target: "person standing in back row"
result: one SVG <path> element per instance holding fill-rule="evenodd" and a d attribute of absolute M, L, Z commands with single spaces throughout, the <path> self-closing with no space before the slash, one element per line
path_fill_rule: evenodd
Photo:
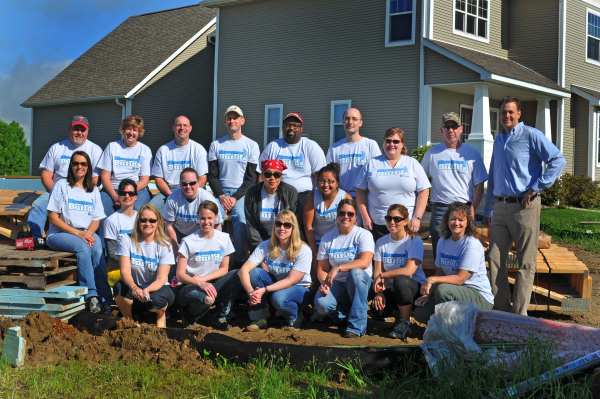
<path fill-rule="evenodd" d="M 442 127 L 440 129 L 444 137 L 444 142 L 432 147 L 425 153 L 421 164 L 427 176 L 431 178 L 431 200 L 433 204 L 430 225 L 430 231 L 434 256 L 435 260 L 437 245 L 440 238 L 439 227 L 445 211 L 452 202 L 459 202 L 467 204 L 471 209 L 471 215 L 475 218 L 475 212 L 481 201 L 484 190 L 484 183 L 488 178 L 487 170 L 481 156 L 477 150 L 461 142 L 460 139 L 463 129 L 459 115 L 453 111 L 443 115 Z"/>
<path fill-rule="evenodd" d="M 489 174 L 483 223 L 491 226 L 490 236 L 489 259 L 492 291 L 494 295 L 494 309 L 527 315 L 537 263 L 537 254 L 541 208 L 540 193 L 551 186 L 564 170 L 566 162 L 559 149 L 540 131 L 518 121 L 521 116 L 521 103 L 516 97 L 504 97 L 500 106 L 500 121 L 504 128 L 495 139 Z M 512 304 L 506 264 L 506 257 L 514 241 L 519 269 L 514 286 Z M 544 173 L 543 163 L 548 164 Z"/>

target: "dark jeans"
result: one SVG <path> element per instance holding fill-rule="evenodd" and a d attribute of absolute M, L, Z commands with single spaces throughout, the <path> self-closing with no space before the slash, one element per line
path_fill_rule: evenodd
<path fill-rule="evenodd" d="M 393 290 L 387 289 L 382 292 L 385 298 L 385 308 L 382 310 L 376 310 L 373 304 L 371 304 L 371 311 L 373 315 L 379 318 L 384 318 L 391 317 L 398 306 L 403 306 L 412 305 L 416 299 L 420 296 L 420 290 L 421 284 L 409 276 L 396 276 L 393 280 Z"/>
<path fill-rule="evenodd" d="M 170 285 L 164 285 L 159 290 L 151 292 L 149 294 L 151 300 L 144 303 L 144 304 L 148 310 L 157 309 L 162 309 L 166 307 L 170 307 L 173 303 L 175 299 L 175 295 L 173 290 Z M 133 296 L 129 287 L 121 279 L 113 286 L 113 290 L 116 296 L 120 296 L 129 300 L 138 301 Z"/>

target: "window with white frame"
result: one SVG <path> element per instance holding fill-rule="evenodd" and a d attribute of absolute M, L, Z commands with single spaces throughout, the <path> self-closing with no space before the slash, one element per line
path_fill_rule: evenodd
<path fill-rule="evenodd" d="M 586 47 L 587 59 L 596 62 L 600 62 L 600 14 L 588 9 L 587 16 L 587 42 Z"/>
<path fill-rule="evenodd" d="M 468 105 L 460 105 L 461 124 L 463 127 L 463 131 L 460 138 L 460 142 L 466 142 L 471 132 L 473 113 L 473 107 Z M 494 139 L 499 132 L 499 109 L 490 107 L 489 109 L 490 125 L 490 133 Z"/>
<path fill-rule="evenodd" d="M 283 104 L 277 104 L 273 105 L 265 105 L 265 117 L 264 140 L 264 146 L 266 147 L 270 142 L 280 138 L 282 134 L 282 126 L 283 108 Z"/>
<path fill-rule="evenodd" d="M 416 6 L 416 0 L 386 0 L 386 46 L 394 46 L 411 44 L 415 43 Z"/>
<path fill-rule="evenodd" d="M 331 105 L 330 134 L 330 144 L 338 141 L 345 137 L 345 132 L 343 124 L 343 116 L 346 110 L 351 107 L 351 100 L 342 100 L 338 101 L 331 101 Z"/>
<path fill-rule="evenodd" d="M 494 139 L 499 132 L 499 109 L 495 108 L 490 108 L 490 130 L 493 138 L 494 136 Z"/>
<path fill-rule="evenodd" d="M 599 116 L 596 127 L 597 131 L 597 149 L 596 147 L 597 156 L 596 154 L 597 160 L 597 167 L 600 167 L 600 116 Z"/>
<path fill-rule="evenodd" d="M 488 41 L 489 21 L 489 0 L 455 0 L 454 23 L 454 33 L 470 36 L 480 40 Z"/>

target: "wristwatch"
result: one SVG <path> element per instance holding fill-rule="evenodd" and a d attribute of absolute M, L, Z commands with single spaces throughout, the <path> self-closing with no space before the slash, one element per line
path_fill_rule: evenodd
<path fill-rule="evenodd" d="M 341 273 L 342 272 L 342 268 L 341 265 L 338 265 L 338 272 Z"/>
<path fill-rule="evenodd" d="M 415 215 L 413 217 L 419 220 L 420 222 L 422 220 L 421 217 L 419 217 Z"/>

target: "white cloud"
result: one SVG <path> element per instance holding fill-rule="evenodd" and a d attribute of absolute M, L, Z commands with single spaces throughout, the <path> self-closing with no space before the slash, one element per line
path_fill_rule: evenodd
<path fill-rule="evenodd" d="M 11 72 L 7 75 L 0 74 L 0 113 L 0 119 L 8 123 L 16 121 L 23 127 L 28 141 L 30 140 L 31 126 L 31 109 L 19 106 L 22 103 L 69 65 L 74 60 L 66 60 L 50 62 L 39 61 L 32 64 L 20 59 L 14 66 Z"/>

